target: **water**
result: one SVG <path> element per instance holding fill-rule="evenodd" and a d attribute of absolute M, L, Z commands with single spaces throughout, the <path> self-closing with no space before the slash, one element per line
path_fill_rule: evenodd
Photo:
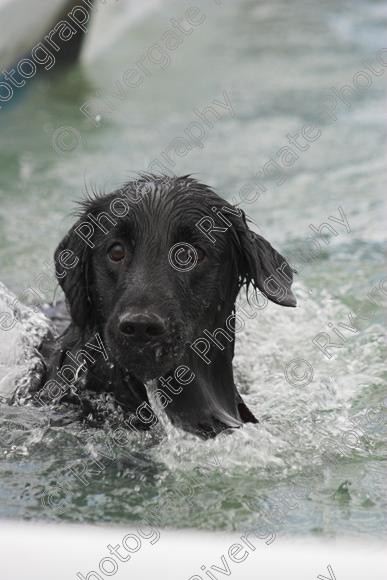
<path fill-rule="evenodd" d="M 27 287 L 35 288 L 60 238 L 72 223 L 69 214 L 87 184 L 110 191 L 136 170 L 145 170 L 155 159 L 176 173 L 193 173 L 229 199 L 239 200 L 242 186 L 251 183 L 259 194 L 255 174 L 288 143 L 287 133 L 300 133 L 305 123 L 314 123 L 322 133 L 285 171 L 261 180 L 266 189 L 254 203 L 241 203 L 266 238 L 294 263 L 305 256 L 295 287 L 300 306 L 293 310 L 270 305 L 248 322 L 237 340 L 236 373 L 240 390 L 261 423 L 207 443 L 167 426 L 141 436 L 130 434 L 124 447 L 112 444 L 110 426 L 104 430 L 84 429 L 78 424 L 50 427 L 47 413 L 24 407 L 1 407 L 1 421 L 10 438 L 2 444 L 0 515 L 18 518 L 105 522 L 138 522 L 157 509 L 163 524 L 174 527 L 243 530 L 264 514 L 277 534 L 380 536 L 386 534 L 385 457 L 385 420 L 374 412 L 386 399 L 384 309 L 369 302 L 368 319 L 359 320 L 354 311 L 385 278 L 383 200 L 385 189 L 384 143 L 381 131 L 387 73 L 376 61 L 376 53 L 383 47 L 386 6 L 379 2 L 296 2 L 259 3 L 250 1 L 198 3 L 206 17 L 167 57 L 153 56 L 163 64 L 147 63 L 148 71 L 138 89 L 125 88 L 120 100 L 111 96 L 111 109 L 99 99 L 94 102 L 97 126 L 78 110 L 87 100 L 96 99 L 96 90 L 116 90 L 123 74 L 156 43 L 165 48 L 161 37 L 171 26 L 169 19 L 182 17 L 190 3 L 148 3 L 144 12 L 133 13 L 128 1 L 126 20 L 117 21 L 113 5 L 105 18 L 102 11 L 80 66 L 31 81 L 17 100 L 0 112 L 1 136 L 0 280 L 20 296 Z M 30 329 L 0 335 L 3 386 L 23 379 L 34 352 Z M 229 99 L 233 110 L 215 106 L 220 118 L 211 117 L 213 128 L 203 124 L 202 148 L 189 140 L 186 130 L 200 118 L 194 111 Z M 347 341 L 327 358 L 311 341 L 321 331 L 339 341 L 332 328 L 342 331 Z M 350 108 L 338 99 L 333 119 L 325 112 L 333 106 L 331 86 L 338 90 L 347 83 L 353 90 Z M 368 73 L 373 83 L 367 88 L 355 88 L 352 77 L 365 68 L 365 60 L 383 74 Z M 306 239 L 315 236 L 309 226 L 328 222 L 338 232 L 313 244 Z M 178 137 L 185 138 L 190 148 L 181 157 L 170 151 L 170 162 L 160 154 Z M 308 361 L 290 377 L 292 384 L 285 380 L 284 369 L 294 358 Z M 62 144 L 54 134 L 60 127 L 73 127 Z M 338 326 L 339 321 L 350 325 L 349 313 L 353 312 L 357 333 Z M 98 39 L 106 17 L 115 32 Z M 313 379 L 305 387 L 299 378 L 313 366 Z M 361 432 L 352 425 L 367 413 L 372 421 L 363 419 Z M 80 460 L 94 472 L 81 476 Z M 349 226 L 327 218 L 341 219 L 340 206 Z M 386 304 L 387 296 L 379 293 L 379 300 Z M 45 323 L 34 319 L 38 329 Z"/>

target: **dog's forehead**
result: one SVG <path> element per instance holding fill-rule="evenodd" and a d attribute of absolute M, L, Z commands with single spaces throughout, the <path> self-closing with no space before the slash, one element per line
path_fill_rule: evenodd
<path fill-rule="evenodd" d="M 109 222 L 114 224 L 114 228 L 124 228 L 129 227 L 140 236 L 147 236 L 151 230 L 153 236 L 159 233 L 166 237 L 172 236 L 174 231 L 183 230 L 196 231 L 195 227 L 203 217 L 213 218 L 217 211 L 230 204 L 213 191 L 210 187 L 188 176 L 171 178 L 169 177 L 147 176 L 147 178 L 138 179 L 127 183 L 121 188 L 109 194 L 96 197 L 81 204 L 84 213 L 79 216 L 84 220 L 93 216 L 92 220 L 95 224 L 95 219 Z"/>
<path fill-rule="evenodd" d="M 222 200 L 209 188 L 192 179 L 182 178 L 178 179 L 170 179 L 163 181 L 155 179 L 131 184 L 131 192 L 136 194 L 136 202 L 131 204 L 131 208 L 137 216 L 159 221 L 176 221 L 181 225 L 187 223 L 191 223 L 210 213 L 214 204 L 218 205 Z"/>

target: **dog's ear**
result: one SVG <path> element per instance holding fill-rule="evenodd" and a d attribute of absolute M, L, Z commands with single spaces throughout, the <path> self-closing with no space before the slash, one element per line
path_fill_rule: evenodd
<path fill-rule="evenodd" d="M 69 231 L 60 243 L 57 248 L 54 255 L 56 276 L 60 285 L 64 292 L 73 322 L 80 328 L 83 329 L 92 324 L 92 308 L 91 299 L 89 295 L 89 262 L 90 258 L 89 253 L 89 247 L 76 232 L 76 228 L 83 222 L 80 219 Z"/>
<path fill-rule="evenodd" d="M 268 241 L 261 236 L 249 229 L 246 218 L 244 213 L 240 209 L 240 216 L 233 220 L 234 225 L 236 226 L 237 236 L 238 267 L 241 283 L 251 284 L 262 292 L 271 301 L 283 306 L 292 307 L 296 306 L 296 299 L 291 290 L 291 286 L 293 281 L 293 270 L 282 255 L 274 249 Z"/>

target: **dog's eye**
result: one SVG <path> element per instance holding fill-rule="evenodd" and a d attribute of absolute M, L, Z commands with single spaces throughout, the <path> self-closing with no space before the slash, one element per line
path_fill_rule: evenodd
<path fill-rule="evenodd" d="M 119 243 L 114 243 L 113 245 L 109 247 L 108 251 L 108 255 L 110 259 L 114 262 L 118 262 L 122 261 L 125 257 L 126 255 L 126 251 L 123 245 Z"/>
<path fill-rule="evenodd" d="M 206 256 L 206 255 L 203 249 L 199 247 L 196 246 L 195 249 L 197 253 L 197 261 L 199 262 L 203 261 Z"/>
<path fill-rule="evenodd" d="M 198 263 L 203 261 L 206 255 L 203 249 L 197 246 L 193 246 L 191 247 L 185 247 L 180 250 L 179 257 L 183 262 L 193 264 Z"/>

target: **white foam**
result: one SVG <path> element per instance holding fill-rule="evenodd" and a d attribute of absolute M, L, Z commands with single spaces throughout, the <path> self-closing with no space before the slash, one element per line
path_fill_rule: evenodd
<path fill-rule="evenodd" d="M 12 314 L 12 318 L 3 319 L 4 328 L 9 326 L 9 330 L 0 330 L 0 395 L 6 398 L 12 394 L 17 387 L 28 383 L 31 379 L 31 375 L 40 363 L 41 359 L 37 350 L 49 329 L 49 320 L 40 312 L 36 312 L 31 308 L 15 301 L 17 297 L 0 282 L 0 313 Z"/>

